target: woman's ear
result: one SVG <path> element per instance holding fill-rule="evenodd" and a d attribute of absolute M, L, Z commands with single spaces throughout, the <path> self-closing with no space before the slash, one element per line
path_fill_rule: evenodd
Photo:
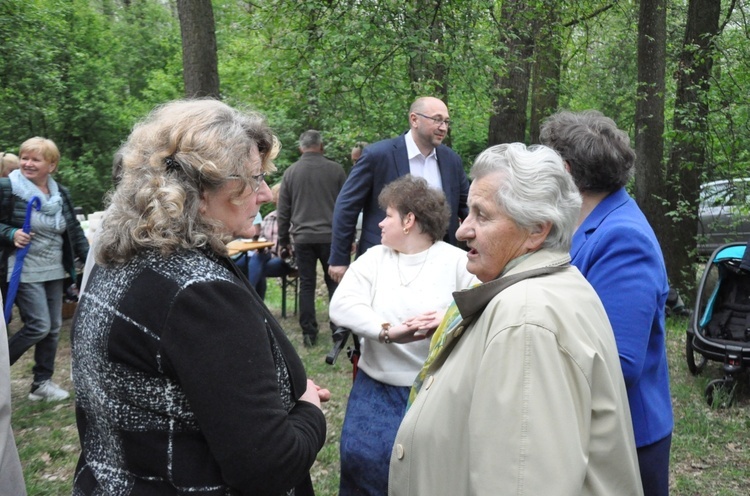
<path fill-rule="evenodd" d="M 200 193 L 199 213 L 202 215 L 205 215 L 207 209 L 206 192 L 204 191 Z"/>
<path fill-rule="evenodd" d="M 551 222 L 544 222 L 546 223 L 535 226 L 531 231 L 524 244 L 526 249 L 530 252 L 538 250 L 543 244 L 550 232 L 552 226 Z"/>
<path fill-rule="evenodd" d="M 412 212 L 408 212 L 402 219 L 402 226 L 407 229 L 410 229 L 415 225 L 416 221 L 415 216 Z"/>

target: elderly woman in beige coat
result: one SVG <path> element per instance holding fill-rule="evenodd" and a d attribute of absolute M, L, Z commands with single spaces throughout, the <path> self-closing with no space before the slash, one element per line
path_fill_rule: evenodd
<path fill-rule="evenodd" d="M 629 408 L 613 332 L 598 296 L 576 268 L 571 266 L 568 251 L 582 201 L 559 156 L 549 148 L 512 144 L 494 146 L 479 155 L 472 169 L 472 182 L 468 200 L 470 213 L 456 233 L 469 247 L 467 269 L 484 284 L 454 293 L 455 300 L 432 339 L 430 354 L 415 384 L 417 393 L 398 431 L 391 458 L 389 495 L 520 495 L 593 496 L 642 494 Z"/>

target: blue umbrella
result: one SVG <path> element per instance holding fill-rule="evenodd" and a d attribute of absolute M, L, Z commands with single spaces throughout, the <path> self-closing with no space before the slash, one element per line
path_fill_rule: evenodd
<path fill-rule="evenodd" d="M 12 314 L 12 310 L 14 302 L 20 282 L 24 259 L 30 247 L 30 243 L 16 251 L 16 259 L 10 281 L 8 286 L 7 297 L 5 304 L 5 321 L 8 325 Z M 22 229 L 27 235 L 31 229 L 31 219 L 32 207 L 39 211 L 41 207 L 41 201 L 37 196 L 32 197 L 27 206 L 25 220 Z"/>

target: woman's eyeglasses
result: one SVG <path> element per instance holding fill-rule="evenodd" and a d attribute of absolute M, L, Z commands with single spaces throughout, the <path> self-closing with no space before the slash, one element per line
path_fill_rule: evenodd
<path fill-rule="evenodd" d="M 262 172 L 258 174 L 249 176 L 251 180 L 249 184 L 254 194 L 259 190 L 265 179 L 268 173 L 266 172 Z M 227 179 L 234 180 L 239 180 L 243 179 L 239 176 L 232 175 Z"/>

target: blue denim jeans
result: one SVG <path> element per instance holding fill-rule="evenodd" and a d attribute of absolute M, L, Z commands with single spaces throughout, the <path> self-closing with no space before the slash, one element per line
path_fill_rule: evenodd
<path fill-rule="evenodd" d="M 14 364 L 30 347 L 35 346 L 34 358 L 36 363 L 33 368 L 34 382 L 39 382 L 51 379 L 53 374 L 60 329 L 62 323 L 63 279 L 34 283 L 20 283 L 15 302 L 18 307 L 23 326 L 17 333 L 10 337 L 8 344 L 9 349 L 10 365 Z"/>
<path fill-rule="evenodd" d="M 292 268 L 280 258 L 272 255 L 266 250 L 262 250 L 247 256 L 243 256 L 235 260 L 238 266 L 244 270 L 251 284 L 256 290 L 261 299 L 264 299 L 267 287 L 266 278 L 271 277 L 281 277 L 291 272 Z"/>

